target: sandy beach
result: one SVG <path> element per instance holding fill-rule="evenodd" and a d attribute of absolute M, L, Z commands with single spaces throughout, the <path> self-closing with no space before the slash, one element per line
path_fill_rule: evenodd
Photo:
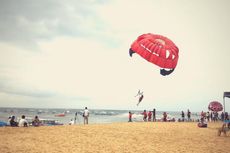
<path fill-rule="evenodd" d="M 155 153 L 173 153 L 178 152 L 185 153 L 229 153 L 230 151 L 229 144 L 230 146 L 230 133 L 225 136 L 217 136 L 217 128 L 221 126 L 221 123 L 209 123 L 209 128 L 198 128 L 195 122 L 188 123 L 170 122 L 166 123 L 162 122 L 138 122 L 134 123 L 122 123 L 104 124 L 78 125 L 50 126 L 19 128 L 6 127 L 0 128 L 1 141 L 0 146 L 0 153 L 13 153 L 17 152 L 22 153 L 56 153 L 54 152 L 63 153 L 74 153 L 83 152 L 88 153 L 119 152 L 132 153 L 136 152 Z"/>

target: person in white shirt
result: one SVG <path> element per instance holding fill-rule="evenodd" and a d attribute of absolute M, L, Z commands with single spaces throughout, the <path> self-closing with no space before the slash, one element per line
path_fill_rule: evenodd
<path fill-rule="evenodd" d="M 23 114 L 20 120 L 18 125 L 20 126 L 18 127 L 27 127 L 28 126 L 28 122 L 25 118 L 25 114 L 24 116 Z"/>
<path fill-rule="evenodd" d="M 8 119 L 7 126 L 11 126 L 10 122 L 12 117 L 11 115 L 9 118 L 8 116 Z"/>
<path fill-rule="evenodd" d="M 71 119 L 71 122 L 70 120 L 69 125 L 74 125 L 75 124 L 73 119 Z"/>
<path fill-rule="evenodd" d="M 83 113 L 84 120 L 84 124 L 88 124 L 89 111 L 88 110 L 86 106 L 85 109 Z"/>

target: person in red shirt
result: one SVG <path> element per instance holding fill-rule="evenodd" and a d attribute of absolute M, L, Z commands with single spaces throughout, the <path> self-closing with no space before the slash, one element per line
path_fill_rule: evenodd
<path fill-rule="evenodd" d="M 146 123 L 147 119 L 147 113 L 145 109 L 144 112 L 142 114 L 143 116 L 144 114 L 143 119 Z"/>
<path fill-rule="evenodd" d="M 132 122 L 132 115 L 133 115 L 129 110 L 129 122 Z"/>
<path fill-rule="evenodd" d="M 152 116 L 152 112 L 150 110 L 148 113 L 148 121 L 151 121 Z"/>

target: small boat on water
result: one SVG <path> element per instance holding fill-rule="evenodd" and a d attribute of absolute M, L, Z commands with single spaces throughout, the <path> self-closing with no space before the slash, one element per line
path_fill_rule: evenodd
<path fill-rule="evenodd" d="M 64 113 L 60 113 L 62 114 L 55 114 L 55 117 L 65 117 L 66 114 Z"/>
<path fill-rule="evenodd" d="M 65 117 L 67 113 L 68 115 L 69 111 L 64 111 L 64 112 L 59 114 L 55 114 L 55 117 Z"/>

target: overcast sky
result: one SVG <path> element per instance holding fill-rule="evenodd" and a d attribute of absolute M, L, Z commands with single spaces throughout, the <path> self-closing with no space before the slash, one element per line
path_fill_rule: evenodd
<path fill-rule="evenodd" d="M 230 44 L 230 0 L 141 0 L 71 0 L 67 1 L 57 0 L 41 0 L 37 1 L 25 0 L 0 0 L 0 103 L 0 107 L 71 108 L 83 108 L 87 106 L 91 109 L 120 109 L 137 110 L 157 108 L 157 110 L 178 111 L 190 109 L 192 111 L 207 111 L 207 107 L 210 102 L 215 100 L 223 102 L 223 91 L 230 91 Z M 148 62 L 136 54 L 132 58 L 127 54 L 131 44 L 140 34 L 151 33 L 163 35 L 171 39 L 179 47 L 179 59 L 176 69 L 171 75 L 164 77 L 159 74 L 159 67 Z M 140 88 L 144 93 L 144 98 L 141 104 L 137 107 L 137 98 L 134 97 Z M 230 99 L 226 99 L 226 110 L 230 111 Z"/>

